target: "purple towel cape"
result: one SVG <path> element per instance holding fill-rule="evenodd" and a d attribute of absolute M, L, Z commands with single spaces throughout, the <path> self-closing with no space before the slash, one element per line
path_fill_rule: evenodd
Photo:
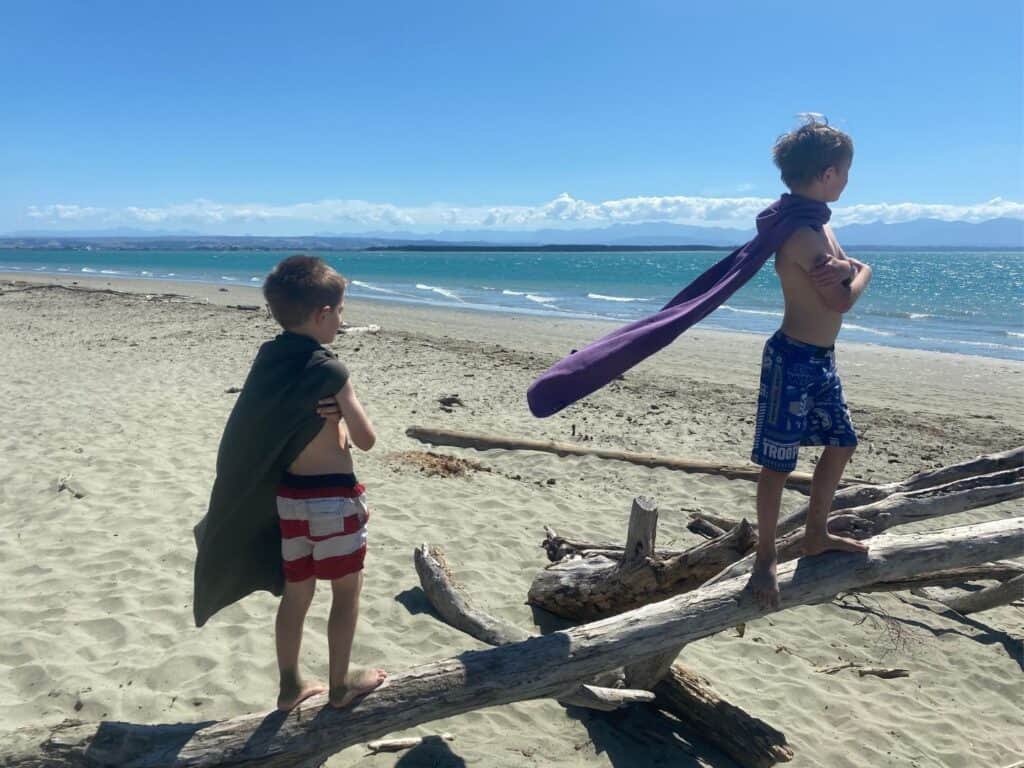
<path fill-rule="evenodd" d="M 646 358 L 668 345 L 688 328 L 703 319 L 756 274 L 764 264 L 798 228 L 809 227 L 820 230 L 830 217 L 830 209 L 823 203 L 796 195 L 785 194 L 757 216 L 757 236 L 711 267 L 675 296 L 657 313 L 622 327 L 559 361 L 534 381 L 526 394 L 530 410 L 536 417 L 547 417 L 601 388 Z"/>

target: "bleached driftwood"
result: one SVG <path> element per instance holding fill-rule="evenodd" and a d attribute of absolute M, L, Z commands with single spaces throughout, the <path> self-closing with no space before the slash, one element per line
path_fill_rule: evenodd
<path fill-rule="evenodd" d="M 1024 468 L 1016 467 L 984 475 L 961 478 L 941 485 L 914 490 L 895 492 L 880 500 L 866 505 L 831 512 L 828 521 L 829 532 L 861 540 L 866 539 L 892 527 L 944 516 L 1024 497 Z M 798 557 L 803 553 L 804 530 L 799 528 L 777 539 L 776 547 L 780 563 Z M 751 553 L 728 567 L 715 577 L 715 581 L 736 577 L 751 572 L 755 555 Z"/>
<path fill-rule="evenodd" d="M 760 471 L 758 467 L 751 465 L 739 466 L 693 459 L 685 459 L 619 450 L 587 447 L 570 443 L 509 437 L 415 426 L 406 429 L 406 436 L 434 445 L 443 445 L 484 450 L 500 449 L 509 450 L 527 450 L 551 453 L 561 456 L 595 456 L 600 458 L 621 461 L 654 468 L 663 468 L 688 472 L 713 474 L 729 478 L 756 481 Z M 794 472 L 788 478 L 786 486 L 806 492 L 810 489 L 811 475 L 802 472 Z"/>
<path fill-rule="evenodd" d="M 962 568 L 948 569 L 940 571 L 920 574 L 906 579 L 879 582 L 857 590 L 864 593 L 869 592 L 913 591 L 931 587 L 946 588 L 959 586 L 971 582 L 986 581 L 990 580 L 1004 582 L 1024 574 L 1024 566 L 1006 562 L 1002 562 Z"/>
<path fill-rule="evenodd" d="M 615 704 L 657 699 L 655 705 L 670 712 L 703 739 L 740 761 L 741 765 L 753 767 L 769 766 L 792 759 L 793 753 L 781 732 L 718 696 L 700 676 L 676 663 L 661 680 L 652 685 L 653 692 L 602 687 L 592 700 L 593 685 L 583 685 L 568 695 L 558 698 L 562 703 L 580 705 L 600 709 L 613 709 Z M 502 645 L 523 640 L 530 635 L 519 627 L 489 615 L 476 607 L 455 580 L 443 552 L 438 548 L 423 544 L 413 554 L 421 585 L 432 606 L 448 624 L 492 645 Z M 614 683 L 609 677 L 618 678 L 618 684 L 626 684 L 626 674 L 621 670 L 615 670 L 595 679 L 606 685 Z M 644 694 L 646 698 L 641 700 L 636 694 Z"/>
<path fill-rule="evenodd" d="M 352 745 L 387 735 L 393 731 L 503 703 L 557 695 L 583 680 L 625 665 L 642 656 L 660 653 L 751 620 L 766 612 L 745 592 L 743 580 L 735 579 L 595 622 L 489 650 L 473 651 L 394 674 L 386 683 L 342 712 L 328 709 L 324 694 L 309 699 L 288 715 L 258 713 L 216 722 L 158 725 L 106 722 L 98 724 L 66 723 L 53 729 L 39 751 L 24 755 L 0 754 L 0 763 L 7 768 L 54 766 L 117 766 L 121 768 L 188 768 L 227 764 L 239 766 L 308 766 Z M 917 534 L 878 537 L 868 554 L 829 553 L 781 565 L 777 571 L 782 605 L 789 607 L 819 603 L 876 582 L 911 578 L 913 574 L 984 563 L 1017 555 L 1024 546 L 1024 517 Z"/>
<path fill-rule="evenodd" d="M 397 752 L 413 748 L 422 744 L 427 740 L 431 738 L 437 738 L 447 742 L 454 741 L 455 737 L 449 733 L 443 733 L 434 737 L 425 736 L 423 737 L 411 737 L 370 741 L 366 745 L 373 755 L 382 752 Z"/>
<path fill-rule="evenodd" d="M 672 556 L 643 559 L 639 561 L 623 562 L 621 555 L 613 557 L 598 555 L 562 560 L 538 572 L 528 594 L 528 602 L 559 616 L 576 620 L 589 620 L 609 615 L 695 589 L 751 550 L 757 541 L 749 525 L 745 521 L 723 536 Z"/>
<path fill-rule="evenodd" d="M 855 485 L 841 489 L 834 496 L 832 511 L 867 505 L 897 494 L 932 488 L 968 478 L 1021 468 L 1024 464 L 1024 445 L 1006 451 L 983 455 L 970 460 L 932 470 L 919 472 L 904 480 L 892 483 L 875 485 Z M 783 536 L 805 525 L 809 504 L 805 503 L 795 511 L 780 519 L 777 528 L 777 536 Z"/>
<path fill-rule="evenodd" d="M 1024 599 L 1024 573 L 1001 583 L 972 592 L 965 592 L 950 595 L 949 591 L 934 587 L 924 587 L 913 590 L 913 594 L 938 602 L 962 615 L 981 612 L 1006 605 Z"/>
<path fill-rule="evenodd" d="M 313 697 L 287 715 L 256 713 L 218 722 L 152 725 L 111 722 L 57 726 L 39 751 L 18 755 L 0 753 L 5 768 L 51 766 L 192 767 L 229 764 L 239 766 L 309 766 L 348 746 L 379 738 L 393 731 L 485 707 L 560 694 L 594 675 L 719 632 L 766 613 L 744 590 L 744 579 L 734 579 L 606 619 L 485 651 L 469 652 L 394 674 L 386 683 L 342 712 L 325 708 L 326 696 Z M 791 607 L 828 601 L 839 593 L 884 580 L 905 579 L 919 573 L 979 564 L 1018 555 L 1024 545 L 1023 517 L 933 532 L 877 537 L 869 554 L 831 553 L 781 565 L 778 572 L 782 606 Z"/>
<path fill-rule="evenodd" d="M 483 642 L 497 646 L 522 642 L 534 636 L 517 625 L 496 618 L 475 607 L 465 592 L 455 581 L 442 551 L 438 548 L 423 544 L 414 551 L 414 562 L 421 586 L 431 605 L 449 625 Z M 581 681 L 578 687 L 557 698 L 564 704 L 609 711 L 632 702 L 654 700 L 654 695 L 648 691 L 624 690 L 621 670 L 612 670 L 588 681 Z"/>

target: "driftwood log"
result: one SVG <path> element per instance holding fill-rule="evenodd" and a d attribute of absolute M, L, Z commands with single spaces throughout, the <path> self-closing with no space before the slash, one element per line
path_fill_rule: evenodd
<path fill-rule="evenodd" d="M 751 550 L 757 541 L 750 526 L 744 521 L 725 535 L 669 557 L 650 557 L 624 559 L 622 554 L 611 557 L 591 553 L 584 557 L 571 557 L 555 563 L 538 572 L 528 594 L 528 602 L 559 616 L 579 621 L 607 616 L 695 589 Z"/>
<path fill-rule="evenodd" d="M 983 455 L 967 461 L 933 470 L 919 472 L 904 480 L 892 483 L 873 485 L 854 485 L 839 490 L 835 495 L 832 506 L 832 511 L 861 506 L 884 499 L 894 494 L 934 487 L 971 477 L 990 474 L 1024 466 L 1024 445 L 1002 452 Z M 692 532 L 712 538 L 713 528 L 727 531 L 739 524 L 737 520 L 706 511 L 691 513 L 691 521 L 688 527 Z M 777 536 L 783 536 L 805 525 L 809 505 L 805 502 L 794 512 L 780 519 L 777 528 Z"/>
<path fill-rule="evenodd" d="M 655 706 L 668 711 L 702 739 L 735 759 L 745 767 L 760 768 L 791 760 L 793 753 L 783 734 L 764 722 L 718 696 L 700 676 L 679 664 L 673 664 L 664 679 L 653 686 L 653 691 L 622 691 L 622 693 L 646 693 L 647 700 L 655 700 Z M 415 562 L 421 585 L 432 606 L 448 624 L 490 645 L 503 645 L 520 641 L 529 635 L 519 627 L 491 616 L 475 607 L 465 592 L 455 581 L 443 552 L 438 548 L 424 544 L 415 551 Z M 559 700 L 566 704 L 581 704 L 590 708 L 611 709 L 620 703 L 610 698 L 611 706 L 596 706 L 586 698 L 581 702 L 573 699 L 594 686 L 585 685 Z M 624 681 L 623 670 L 615 670 L 597 679 L 606 685 L 611 682 L 607 676 L 617 677 Z M 609 701 L 608 691 L 616 690 L 603 688 L 597 702 L 602 705 Z M 622 703 L 642 700 L 634 695 L 623 699 Z"/>
<path fill-rule="evenodd" d="M 835 495 L 832 506 L 832 511 L 861 506 L 879 501 L 890 496 L 944 485 L 967 478 L 991 474 L 1021 468 L 1024 464 L 1024 445 L 1006 451 L 983 455 L 970 460 L 936 469 L 919 472 L 902 481 L 877 485 L 857 485 L 841 489 Z M 805 525 L 809 506 L 807 502 L 794 512 L 780 519 L 777 528 L 777 536 L 783 536 Z"/>
<path fill-rule="evenodd" d="M 877 501 L 860 506 L 834 510 L 830 513 L 828 524 L 829 532 L 863 540 L 893 527 L 948 515 L 1024 497 L 1024 468 L 1017 467 L 988 474 L 962 478 L 941 485 L 913 490 L 896 491 Z M 798 557 L 803 553 L 804 530 L 799 528 L 779 537 L 776 545 L 780 563 Z M 731 578 L 751 572 L 755 555 L 751 553 L 722 571 L 714 580 Z"/>
<path fill-rule="evenodd" d="M 701 585 L 746 575 L 753 564 L 756 535 L 745 519 L 724 534 L 681 553 L 636 559 L 627 556 L 632 544 L 616 551 L 608 544 L 592 545 L 556 537 L 549 528 L 543 545 L 550 553 L 582 553 L 585 557 L 567 557 L 538 572 L 527 596 L 530 603 L 562 617 L 578 620 L 594 620 L 697 588 Z M 935 487 L 896 492 L 873 503 L 832 513 L 829 523 L 830 530 L 864 539 L 893 527 L 1024 497 L 1024 469 L 1016 468 L 985 475 L 963 478 Z M 780 563 L 801 556 L 804 530 L 798 529 L 777 542 Z M 630 532 L 636 525 L 631 515 Z"/>
<path fill-rule="evenodd" d="M 54 729 L 39 751 L 20 755 L 0 754 L 0 764 L 10 768 L 49 766 L 189 767 L 222 765 L 251 766 L 311 766 L 346 747 L 379 738 L 399 729 L 485 707 L 543 697 L 556 697 L 576 688 L 580 681 L 716 633 L 767 613 L 745 593 L 743 579 L 733 579 L 606 619 L 489 650 L 470 652 L 396 673 L 385 684 L 343 711 L 330 710 L 323 695 L 308 700 L 288 714 L 258 713 L 216 722 L 151 725 L 111 722 L 96 724 L 67 723 Z M 778 572 L 782 603 L 787 607 L 825 602 L 836 595 L 880 581 L 906 579 L 919 573 L 975 565 L 1015 556 L 1024 548 L 1024 517 L 927 533 L 878 536 L 869 554 L 830 553 L 781 565 Z"/>
<path fill-rule="evenodd" d="M 733 479 L 757 480 L 761 469 L 753 465 L 740 466 L 694 459 L 685 459 L 619 450 L 586 447 L 570 443 L 509 437 L 415 426 L 406 429 L 406 435 L 424 443 L 485 450 L 499 449 L 510 450 L 527 450 L 551 453 L 561 456 L 594 456 L 600 458 L 627 462 L 653 468 L 663 468 L 688 472 L 713 474 Z M 809 491 L 812 476 L 808 473 L 794 472 L 788 478 L 787 487 L 804 492 Z"/>
<path fill-rule="evenodd" d="M 924 587 L 913 590 L 913 594 L 935 601 L 962 615 L 981 612 L 1013 603 L 1024 599 L 1024 573 L 998 584 L 972 592 L 953 594 L 936 587 Z"/>

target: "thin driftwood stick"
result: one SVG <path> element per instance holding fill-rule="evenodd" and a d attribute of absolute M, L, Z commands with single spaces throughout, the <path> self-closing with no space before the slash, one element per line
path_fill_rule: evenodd
<path fill-rule="evenodd" d="M 767 768 L 777 762 L 790 760 L 793 754 L 782 733 L 718 696 L 697 674 L 677 663 L 654 689 L 654 693 L 642 692 L 652 700 L 657 696 L 656 705 L 669 711 L 708 742 L 739 760 L 741 765 Z M 490 644 L 500 645 L 526 634 L 519 627 L 492 617 L 473 606 L 464 590 L 456 583 L 442 551 L 424 544 L 415 551 L 414 558 L 421 585 L 432 605 L 448 624 Z M 608 709 L 606 705 L 614 693 L 636 693 L 604 688 L 605 694 L 588 704 L 591 708 Z M 641 509 L 634 517 L 649 518 L 657 512 L 647 500 L 640 500 L 633 510 Z M 574 700 L 585 696 L 590 686 L 583 685 L 573 693 Z M 579 703 L 563 697 L 562 703 Z"/>
<path fill-rule="evenodd" d="M 381 737 L 396 730 L 490 706 L 557 695 L 602 672 L 618 668 L 640 657 L 661 653 L 766 614 L 744 590 L 744 579 L 734 579 L 606 619 L 506 646 L 462 654 L 393 674 L 385 684 L 341 712 L 330 709 L 323 694 L 309 699 L 289 714 L 257 713 L 215 722 L 150 725 L 112 722 L 64 724 L 53 729 L 39 750 L 24 754 L 0 754 L 0 762 L 7 768 L 48 766 L 142 768 L 192 768 L 219 765 L 275 767 L 309 765 L 347 747 Z M 1018 555 L 1024 545 L 1024 517 L 927 533 L 879 536 L 868 554 L 832 553 L 779 566 L 780 603 L 787 607 L 819 603 L 876 581 L 903 579 L 919 573 L 978 564 Z"/>
<path fill-rule="evenodd" d="M 588 556 L 599 555 L 616 560 L 621 560 L 625 551 L 625 546 L 620 544 L 587 542 L 562 536 L 549 526 L 545 524 L 545 540 L 540 544 L 546 551 L 549 561 L 557 562 L 573 555 Z M 671 549 L 655 550 L 655 557 L 662 559 L 682 554 L 686 550 Z"/>
<path fill-rule="evenodd" d="M 455 737 L 449 733 L 445 733 L 435 736 L 411 737 L 371 741 L 366 744 L 367 748 L 374 754 L 382 752 L 397 752 L 416 747 L 423 743 L 428 739 L 435 738 L 445 741 L 454 741 Z"/>
<path fill-rule="evenodd" d="M 729 478 L 756 481 L 760 471 L 758 467 L 751 465 L 739 466 L 693 459 L 685 459 L 610 449 L 591 448 L 569 443 L 491 435 L 415 426 L 406 429 L 406 435 L 426 443 L 484 450 L 500 449 L 509 450 L 528 450 L 552 453 L 561 456 L 594 456 L 606 459 L 622 461 L 649 467 L 719 475 Z M 787 487 L 805 492 L 809 490 L 811 477 L 809 473 L 793 472 L 787 481 Z"/>

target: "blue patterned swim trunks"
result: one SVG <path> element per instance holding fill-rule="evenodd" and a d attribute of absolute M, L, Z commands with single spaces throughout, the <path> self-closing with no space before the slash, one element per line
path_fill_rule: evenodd
<path fill-rule="evenodd" d="M 778 331 L 766 342 L 763 355 L 752 462 L 772 470 L 788 473 L 795 468 L 800 446 L 831 446 L 854 447 L 858 441 L 836 368 L 834 348 L 814 346 L 793 339 Z"/>

